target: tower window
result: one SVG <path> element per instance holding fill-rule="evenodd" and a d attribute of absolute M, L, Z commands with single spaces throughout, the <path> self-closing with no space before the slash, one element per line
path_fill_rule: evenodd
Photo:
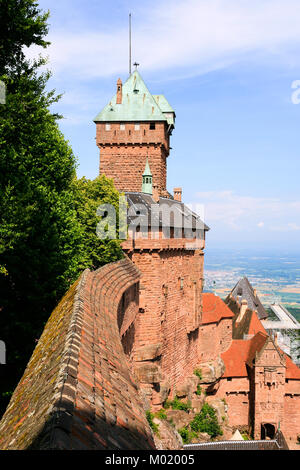
<path fill-rule="evenodd" d="M 111 129 L 111 125 L 109 124 L 105 124 L 105 130 L 108 131 Z"/>
<path fill-rule="evenodd" d="M 121 123 L 123 124 L 120 124 L 120 130 L 125 130 L 125 124 Z"/>
<path fill-rule="evenodd" d="M 135 124 L 134 129 L 136 130 L 140 130 L 140 124 Z"/>
<path fill-rule="evenodd" d="M 150 130 L 155 130 L 155 123 L 151 122 L 150 125 Z"/>

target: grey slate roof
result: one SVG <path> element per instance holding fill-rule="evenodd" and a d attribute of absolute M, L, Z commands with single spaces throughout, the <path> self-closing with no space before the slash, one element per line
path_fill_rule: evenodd
<path fill-rule="evenodd" d="M 150 226 L 152 221 L 152 227 L 159 228 L 159 227 L 180 228 L 185 228 L 198 231 L 208 231 L 209 227 L 201 220 L 199 216 L 188 208 L 184 203 L 163 197 L 159 197 L 159 203 L 154 202 L 152 195 L 139 192 L 126 192 L 125 195 L 129 204 L 128 213 L 128 224 L 132 222 L 138 217 L 142 218 L 142 225 L 146 227 Z"/>
<path fill-rule="evenodd" d="M 247 277 L 243 277 L 243 278 L 239 280 L 233 289 L 232 288 L 231 294 L 236 300 L 238 295 L 241 300 L 247 300 L 249 309 L 252 310 L 256 310 L 258 314 L 259 319 L 264 319 L 268 317 L 268 315 L 259 298 L 255 292 Z"/>

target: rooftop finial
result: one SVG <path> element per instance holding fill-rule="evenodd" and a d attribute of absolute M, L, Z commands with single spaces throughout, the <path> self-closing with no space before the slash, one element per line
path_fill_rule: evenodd
<path fill-rule="evenodd" d="M 135 70 L 137 70 L 137 68 L 140 64 L 136 62 L 133 64 L 135 66 Z"/>
<path fill-rule="evenodd" d="M 129 75 L 131 75 L 131 13 L 129 13 Z"/>

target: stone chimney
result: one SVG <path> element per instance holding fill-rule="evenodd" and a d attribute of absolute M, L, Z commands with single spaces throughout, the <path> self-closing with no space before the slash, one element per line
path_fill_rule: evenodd
<path fill-rule="evenodd" d="M 182 188 L 178 187 L 180 188 L 174 188 L 173 193 L 174 191 L 174 200 L 181 202 L 182 196 Z"/>
<path fill-rule="evenodd" d="M 116 104 L 122 104 L 122 82 L 120 78 L 119 78 L 117 82 L 117 93 Z"/>
<path fill-rule="evenodd" d="M 248 308 L 248 303 L 246 299 L 243 299 L 241 302 L 240 312 L 236 321 L 239 322 L 242 320 Z"/>
<path fill-rule="evenodd" d="M 152 194 L 153 199 L 157 204 L 159 201 L 159 194 L 158 187 L 155 185 L 153 185 Z"/>

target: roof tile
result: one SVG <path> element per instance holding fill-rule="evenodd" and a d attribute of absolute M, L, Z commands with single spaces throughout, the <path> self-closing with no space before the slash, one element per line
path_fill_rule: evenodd
<path fill-rule="evenodd" d="M 218 323 L 221 319 L 226 318 L 233 318 L 234 316 L 233 312 L 229 308 L 223 301 L 220 297 L 216 296 L 212 293 L 203 293 L 203 307 L 202 320 L 202 324 L 214 323 Z"/>

